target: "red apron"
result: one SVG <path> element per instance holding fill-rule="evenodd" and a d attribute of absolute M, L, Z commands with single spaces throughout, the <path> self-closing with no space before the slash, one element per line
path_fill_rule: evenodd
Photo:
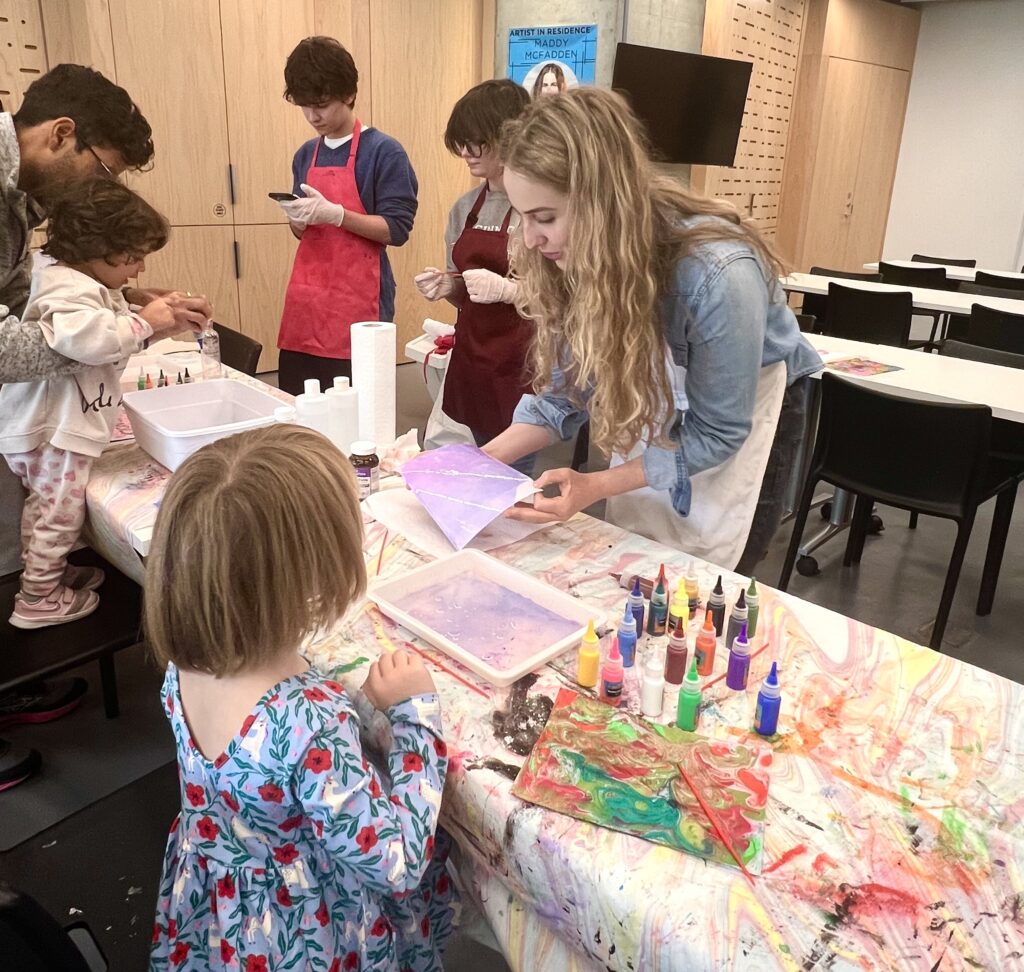
<path fill-rule="evenodd" d="M 467 295 L 459 311 L 455 339 L 444 383 L 443 410 L 447 416 L 489 439 L 501 433 L 511 424 L 513 413 L 522 395 L 531 391 L 524 375 L 526 357 L 532 335 L 532 326 L 518 315 L 513 305 L 505 303 L 482 304 L 472 302 Z M 465 226 L 452 251 L 453 262 L 459 273 L 472 269 L 486 269 L 506 277 L 509 269 L 507 231 L 512 212 L 510 208 L 499 231 L 478 229 L 474 225 L 488 193 L 485 183 L 467 219 Z"/>
<path fill-rule="evenodd" d="M 349 359 L 351 355 L 350 325 L 354 322 L 379 320 L 379 309 L 381 244 L 334 225 L 308 225 L 300 240 L 286 294 L 278 341 L 278 348 L 334 359 Z M 316 167 L 318 154 L 322 139 L 318 139 L 304 183 L 320 191 L 328 201 L 341 204 L 348 211 L 361 214 L 367 213 L 358 194 L 355 169 L 361 126 L 356 120 L 347 165 Z"/>

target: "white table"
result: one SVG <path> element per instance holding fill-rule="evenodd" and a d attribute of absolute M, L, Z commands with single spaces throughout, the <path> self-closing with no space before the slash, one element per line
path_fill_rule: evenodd
<path fill-rule="evenodd" d="M 900 260 L 886 260 L 885 262 L 894 266 L 909 268 L 929 268 L 940 267 L 945 268 L 948 279 L 970 282 L 975 282 L 977 272 L 990 273 L 1019 280 L 1024 280 L 1024 273 L 982 268 L 972 268 L 952 265 Z M 864 264 L 864 270 L 871 272 L 879 272 L 879 262 Z"/>
<path fill-rule="evenodd" d="M 995 418 L 1024 423 L 1024 370 L 894 347 L 808 333 L 804 335 L 828 365 L 829 361 L 851 357 L 862 357 L 899 367 L 903 370 L 867 377 L 857 377 L 837 372 L 843 377 L 875 384 L 894 394 L 906 397 L 960 403 L 984 404 L 990 407 Z"/>
<path fill-rule="evenodd" d="M 911 292 L 915 312 L 934 311 L 948 313 L 970 315 L 972 304 L 980 304 L 1003 312 L 1024 315 L 1024 290 L 1019 299 L 992 297 L 919 287 L 901 286 L 804 273 L 794 273 L 780 279 L 785 291 L 827 296 L 830 283 L 837 283 L 850 288 L 882 292 Z"/>

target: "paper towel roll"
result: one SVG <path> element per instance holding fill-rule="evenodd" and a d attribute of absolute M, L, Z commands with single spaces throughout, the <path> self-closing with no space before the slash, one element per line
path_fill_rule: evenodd
<path fill-rule="evenodd" d="M 396 326 L 390 322 L 358 322 L 351 325 L 352 368 L 353 384 L 359 395 L 359 439 L 373 441 L 379 449 L 393 442 L 396 436 Z"/>

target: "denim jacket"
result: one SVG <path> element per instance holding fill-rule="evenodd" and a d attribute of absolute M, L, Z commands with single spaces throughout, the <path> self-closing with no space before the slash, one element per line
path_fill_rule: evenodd
<path fill-rule="evenodd" d="M 751 431 L 756 388 L 761 368 L 780 361 L 786 364 L 788 385 L 822 368 L 821 358 L 801 334 L 778 280 L 766 280 L 762 266 L 749 246 L 740 241 L 726 240 L 705 244 L 679 262 L 660 308 L 667 348 L 674 364 L 685 371 L 685 402 L 681 395 L 667 433 L 675 448 L 647 446 L 641 456 L 648 486 L 671 491 L 673 508 L 682 516 L 688 515 L 692 498 L 691 475 L 718 465 L 737 452 Z M 546 426 L 564 440 L 574 435 L 588 415 L 566 398 L 549 392 L 522 396 L 512 422 Z M 548 389 L 561 387 L 562 375 L 554 374 Z"/>

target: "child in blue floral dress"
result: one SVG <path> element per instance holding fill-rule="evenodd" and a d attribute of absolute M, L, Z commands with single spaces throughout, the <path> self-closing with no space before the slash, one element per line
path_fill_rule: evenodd
<path fill-rule="evenodd" d="M 362 754 L 355 708 L 341 685 L 310 670 L 298 651 L 305 636 L 336 621 L 365 590 L 361 520 L 352 467 L 326 439 L 301 427 L 280 425 L 228 437 L 198 451 L 173 476 L 161 506 L 146 576 L 146 621 L 149 643 L 167 669 L 163 697 L 177 745 L 183 807 L 169 834 L 153 935 L 150 969 L 333 972 L 345 970 L 441 970 L 440 954 L 451 930 L 453 887 L 446 871 L 447 837 L 435 833 L 447 763 L 438 698 L 422 660 L 406 652 L 386 653 L 372 665 L 362 692 L 392 723 L 387 785 Z"/>

